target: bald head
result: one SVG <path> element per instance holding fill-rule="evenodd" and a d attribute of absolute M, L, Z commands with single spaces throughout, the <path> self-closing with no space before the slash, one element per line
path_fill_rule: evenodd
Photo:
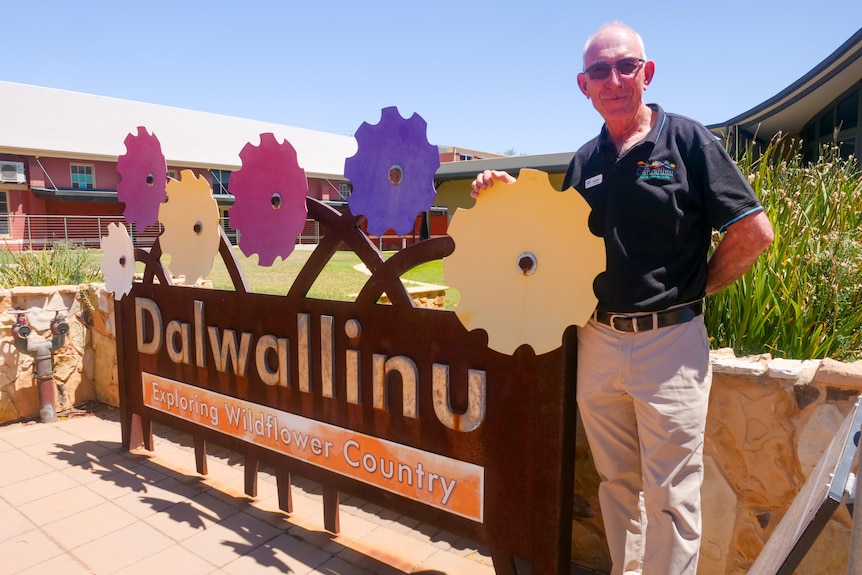
<path fill-rule="evenodd" d="M 610 43 L 624 43 L 633 47 L 638 52 L 632 55 L 646 59 L 645 51 L 643 41 L 640 35 L 634 30 L 622 22 L 616 21 L 600 26 L 594 34 L 589 37 L 585 44 L 583 52 L 584 68 L 586 68 L 589 64 L 590 53 Z"/>

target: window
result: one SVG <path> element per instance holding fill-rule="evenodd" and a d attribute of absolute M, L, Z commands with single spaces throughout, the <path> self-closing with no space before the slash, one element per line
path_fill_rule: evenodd
<path fill-rule="evenodd" d="M 856 142 L 856 138 L 849 138 L 839 143 L 839 153 L 842 158 L 846 160 L 852 155 L 856 156 L 855 155 Z"/>
<path fill-rule="evenodd" d="M 842 130 L 854 128 L 858 125 L 859 105 L 859 91 L 857 90 L 839 102 L 836 108 L 836 124 Z"/>
<path fill-rule="evenodd" d="M 178 179 L 177 176 L 177 171 L 175 170 L 168 170 L 166 176 L 167 174 L 167 177 L 175 180 Z"/>
<path fill-rule="evenodd" d="M 231 227 L 230 223 L 229 208 L 219 207 L 220 217 L 220 224 L 232 245 L 237 245 L 239 238 L 239 232 Z"/>
<path fill-rule="evenodd" d="M 0 191 L 0 236 L 8 236 L 10 232 L 9 212 L 8 195 L 6 191 Z"/>
<path fill-rule="evenodd" d="M 804 129 L 802 134 L 803 142 L 807 144 L 816 141 L 816 126 L 814 122 L 810 122 Z"/>
<path fill-rule="evenodd" d="M 217 195 L 222 194 L 229 194 L 229 181 L 231 172 L 226 170 L 211 170 L 213 194 Z"/>
<path fill-rule="evenodd" d="M 472 155 L 459 154 L 459 161 L 469 161 L 474 159 L 474 156 Z"/>
<path fill-rule="evenodd" d="M 845 158 L 852 156 L 856 158 L 858 165 L 862 167 L 859 144 L 862 139 L 862 124 L 859 120 L 862 113 L 862 92 L 858 84 L 839 96 L 825 108 L 814 116 L 804 127 L 800 135 L 803 141 L 802 150 L 804 158 L 815 160 L 819 157 L 823 146 L 837 146 L 841 156 Z"/>
<path fill-rule="evenodd" d="M 95 188 L 94 173 L 94 165 L 87 165 L 71 164 L 71 185 L 72 189 L 78 189 L 91 190 Z"/>
<path fill-rule="evenodd" d="M 819 132 L 818 134 L 819 138 L 833 138 L 834 120 L 834 109 L 830 108 L 821 117 L 819 123 Z"/>
<path fill-rule="evenodd" d="M 339 182 L 339 195 L 341 200 L 347 200 L 350 196 L 352 192 L 352 184 L 349 182 Z"/>

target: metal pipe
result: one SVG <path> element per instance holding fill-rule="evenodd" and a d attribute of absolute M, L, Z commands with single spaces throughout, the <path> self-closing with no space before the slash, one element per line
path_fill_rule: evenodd
<path fill-rule="evenodd" d="M 65 338 L 69 328 L 64 317 L 58 314 L 51 321 L 50 325 L 52 336 L 51 341 L 32 342 L 28 337 L 32 331 L 27 322 L 23 312 L 21 312 L 12 328 L 13 342 L 17 350 L 34 358 L 33 378 L 36 382 L 40 400 L 40 418 L 43 423 L 55 422 L 57 418 L 55 406 L 56 398 L 53 364 L 53 352 L 61 348 L 65 342 Z"/>

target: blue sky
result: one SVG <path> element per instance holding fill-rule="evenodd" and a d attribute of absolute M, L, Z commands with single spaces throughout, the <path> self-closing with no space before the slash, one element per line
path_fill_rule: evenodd
<path fill-rule="evenodd" d="M 643 35 L 648 56 L 657 62 L 656 76 L 645 99 L 709 125 L 732 118 L 781 91 L 827 57 L 862 26 L 858 0 L 780 1 L 742 1 L 588 2 L 561 0 L 436 2 L 355 0 L 245 0 L 241 2 L 178 0 L 54 2 L 8 3 L 3 14 L 20 13 L 14 26 L 7 22 L 3 35 L 3 80 L 179 107 L 352 135 L 362 122 L 378 123 L 381 108 L 396 105 L 404 117 L 417 113 L 427 121 L 430 143 L 501 153 L 535 154 L 572 151 L 597 133 L 602 121 L 576 85 L 584 41 L 600 24 L 615 20 L 626 22 Z"/>

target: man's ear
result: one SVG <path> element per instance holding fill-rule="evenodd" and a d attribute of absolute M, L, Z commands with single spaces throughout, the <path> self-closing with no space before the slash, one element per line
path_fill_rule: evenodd
<path fill-rule="evenodd" d="M 644 65 L 644 72 L 645 76 L 644 81 L 644 91 L 646 88 L 652 81 L 655 73 L 655 62 L 649 59 Z"/>
<path fill-rule="evenodd" d="M 585 73 L 582 72 L 577 74 L 577 80 L 578 86 L 581 91 L 586 97 L 587 99 L 591 99 L 589 93 L 587 89 L 587 79 Z"/>

